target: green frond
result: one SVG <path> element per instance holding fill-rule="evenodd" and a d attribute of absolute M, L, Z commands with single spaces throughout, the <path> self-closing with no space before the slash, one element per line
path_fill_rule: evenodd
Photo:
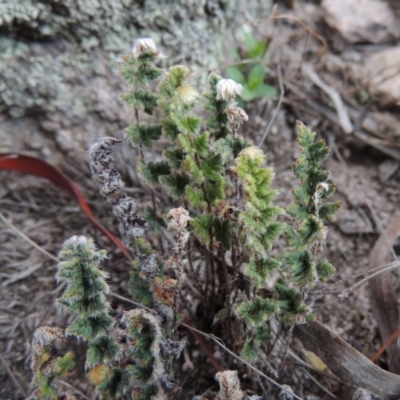
<path fill-rule="evenodd" d="M 147 224 L 152 231 L 156 233 L 161 233 L 162 228 L 166 228 L 166 224 L 162 216 L 156 214 L 153 208 L 149 206 L 147 206 L 145 210 L 141 215 L 145 220 L 146 220 Z M 138 248 L 139 250 L 139 246 L 140 245 L 136 244 Z M 144 254 L 143 252 L 140 253 Z M 138 240 L 142 238 L 137 239 Z M 151 245 L 150 248 L 151 250 Z"/>
<path fill-rule="evenodd" d="M 262 257 L 258 259 L 251 259 L 248 263 L 243 266 L 244 267 L 243 272 L 248 278 L 252 280 L 257 287 L 261 287 L 267 281 L 270 272 L 278 267 L 280 263 L 272 258 L 266 258 Z"/>
<path fill-rule="evenodd" d="M 217 241 L 221 243 L 223 247 L 227 250 L 230 249 L 232 236 L 231 229 L 231 225 L 228 220 L 223 220 L 219 218 L 214 218 L 213 225 L 215 233 L 215 237 Z"/>
<path fill-rule="evenodd" d="M 174 198 L 178 198 L 184 194 L 186 186 L 190 184 L 190 180 L 189 176 L 184 173 L 181 174 L 177 173 L 178 174 L 164 175 L 160 176 L 159 179 L 160 183 L 164 185 L 164 187 L 169 194 Z"/>
<path fill-rule="evenodd" d="M 172 169 L 177 170 L 179 170 L 185 157 L 185 153 L 182 149 L 174 148 L 176 149 L 168 150 L 164 150 L 163 155 L 169 162 Z"/>
<path fill-rule="evenodd" d="M 140 266 L 140 262 L 138 260 L 138 265 L 135 265 L 135 269 L 131 271 L 130 275 L 130 279 L 128 283 L 129 288 L 133 299 L 148 307 L 153 307 L 153 299 L 149 283 L 139 275 Z"/>
<path fill-rule="evenodd" d="M 255 343 L 260 344 L 258 345 L 264 344 L 272 340 L 273 336 L 269 330 L 268 326 L 265 324 L 264 324 L 257 326 L 254 330 L 253 335 L 254 333 L 254 339 Z"/>
<path fill-rule="evenodd" d="M 195 160 L 192 156 L 188 155 L 187 155 L 184 160 L 183 162 L 183 166 L 185 169 L 192 177 L 196 183 L 200 184 L 205 181 L 203 180 L 205 179 L 204 174 L 202 170 L 197 164 Z"/>
<path fill-rule="evenodd" d="M 179 134 L 178 133 L 177 140 L 177 144 L 182 151 L 186 154 L 188 154 L 192 156 L 195 154 L 195 149 L 194 149 L 190 140 L 188 136 L 187 135 Z"/>
<path fill-rule="evenodd" d="M 160 125 L 142 125 L 134 124 L 124 129 L 128 136 L 129 141 L 134 145 L 138 145 L 141 144 L 148 147 L 153 147 L 153 141 L 157 140 L 161 137 L 162 133 L 162 129 Z"/>
<path fill-rule="evenodd" d="M 300 292 L 293 288 L 288 287 L 281 279 L 275 284 L 274 288 L 276 293 L 280 311 L 282 320 L 282 322 L 287 323 L 292 323 L 296 321 L 299 316 L 303 317 L 309 314 L 309 310 L 305 303 L 302 301 L 302 297 Z"/>
<path fill-rule="evenodd" d="M 263 298 L 257 296 L 252 300 L 241 303 L 237 309 L 237 313 L 240 318 L 250 325 L 258 325 L 262 322 L 265 321 L 275 315 L 278 310 L 278 305 L 273 299 Z"/>
<path fill-rule="evenodd" d="M 179 133 L 179 131 L 178 127 L 174 121 L 169 117 L 167 118 L 165 118 L 161 119 L 161 124 L 163 129 L 167 136 L 172 140 L 176 140 L 177 137 Z"/>
<path fill-rule="evenodd" d="M 122 95 L 122 98 L 130 105 L 134 108 L 142 109 L 148 114 L 152 115 L 153 112 L 157 105 L 157 96 L 152 93 L 148 91 L 143 89 L 137 90 L 132 90 Z"/>
<path fill-rule="evenodd" d="M 214 179 L 207 178 L 205 181 L 205 189 L 206 197 L 209 202 L 212 206 L 216 206 L 220 204 L 226 197 L 226 183 L 223 177 L 220 175 L 217 177 L 216 175 Z"/>
<path fill-rule="evenodd" d="M 258 360 L 258 352 L 256 348 L 254 346 L 254 340 L 252 339 L 248 339 L 250 340 L 246 340 L 243 346 L 240 354 L 243 359 L 247 361 L 253 362 Z"/>
<path fill-rule="evenodd" d="M 220 178 L 223 171 L 223 166 L 221 162 L 221 158 L 219 154 L 215 154 L 209 153 L 207 157 L 202 160 L 202 170 L 204 174 L 205 177 L 212 180 L 216 178 L 216 180 Z"/>
<path fill-rule="evenodd" d="M 336 270 L 331 263 L 327 262 L 329 261 L 325 259 L 317 263 L 316 268 L 317 273 L 320 280 L 323 281 L 327 280 Z"/>
<path fill-rule="evenodd" d="M 155 80 L 157 79 L 164 73 L 162 69 L 161 69 L 144 64 L 143 64 L 139 66 L 137 73 L 138 78 L 141 84 L 143 85 L 147 84 L 148 81 Z M 135 85 L 130 84 L 133 86 Z"/>
<path fill-rule="evenodd" d="M 295 203 L 291 205 L 290 205 L 286 208 L 286 212 L 294 219 L 298 220 L 307 218 L 309 215 L 307 208 L 301 204 Z"/>
<path fill-rule="evenodd" d="M 195 151 L 198 155 L 202 157 L 206 157 L 209 153 L 210 132 L 209 131 L 205 131 L 204 133 L 200 135 L 195 137 L 193 143 L 193 147 Z"/>
<path fill-rule="evenodd" d="M 324 220 L 331 220 L 333 216 L 341 206 L 342 202 L 326 202 L 319 210 L 319 217 Z"/>
<path fill-rule="evenodd" d="M 105 363 L 116 359 L 118 355 L 120 349 L 119 345 L 114 337 L 110 336 L 100 336 L 91 342 L 90 347 L 87 352 L 86 367 L 91 368 L 102 363 Z"/>
<path fill-rule="evenodd" d="M 193 218 L 190 222 L 190 224 L 193 228 L 196 235 L 202 242 L 208 245 L 210 240 L 210 229 L 212 228 L 213 220 L 213 216 L 212 214 L 210 215 L 206 215 Z"/>
<path fill-rule="evenodd" d="M 163 175 L 168 175 L 172 172 L 169 164 L 167 161 L 151 162 L 145 163 L 141 158 L 139 161 L 138 170 L 139 174 L 144 178 L 150 187 L 152 187 L 159 182 L 159 177 Z"/>
<path fill-rule="evenodd" d="M 204 199 L 204 193 L 201 189 L 197 189 L 190 186 L 186 186 L 185 191 L 189 204 L 193 207 L 197 207 L 201 209 L 205 209 L 207 208 L 207 204 Z"/>

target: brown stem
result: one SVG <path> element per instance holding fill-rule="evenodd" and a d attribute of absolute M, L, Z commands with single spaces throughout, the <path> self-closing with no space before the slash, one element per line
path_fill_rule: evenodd
<path fill-rule="evenodd" d="M 230 288 L 228 272 L 226 263 L 225 258 L 225 252 L 222 245 L 220 245 L 220 257 L 222 262 L 224 278 L 225 282 L 225 299 L 224 299 L 227 305 L 227 316 L 228 332 L 229 336 L 233 337 L 233 333 L 231 321 L 231 307 L 230 292 Z"/>

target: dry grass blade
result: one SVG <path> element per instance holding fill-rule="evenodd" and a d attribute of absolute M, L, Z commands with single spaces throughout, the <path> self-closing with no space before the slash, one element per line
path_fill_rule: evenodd
<path fill-rule="evenodd" d="M 0 218 L 6 225 L 12 229 L 20 236 L 29 243 L 35 248 L 45 255 L 53 260 L 53 261 L 58 262 L 58 259 L 54 256 L 38 245 L 22 232 L 17 228 L 9 221 L 6 219 L 4 215 L 0 212 Z"/>
<path fill-rule="evenodd" d="M 398 330 L 399 324 L 399 319 L 398 302 L 396 294 L 392 289 L 390 282 L 391 274 L 387 272 L 376 276 L 370 280 L 369 289 L 371 296 L 371 308 L 378 322 L 378 325 L 383 341 L 387 341 L 394 332 Z M 393 243 L 400 234 L 400 217 L 397 216 L 381 235 L 375 244 L 371 252 L 369 265 L 370 269 L 382 264 L 386 261 L 392 250 Z M 400 349 L 395 342 L 388 347 L 388 358 L 389 370 L 395 373 L 400 373 Z"/>
<path fill-rule="evenodd" d="M 340 125 L 345 133 L 350 134 L 353 130 L 353 126 L 350 120 L 349 114 L 347 109 L 343 102 L 339 93 L 334 89 L 326 84 L 319 76 L 315 71 L 310 64 L 303 64 L 302 69 L 303 74 L 307 77 L 317 86 L 327 94 L 333 103 L 337 113 L 338 118 Z"/>
<path fill-rule="evenodd" d="M 397 400 L 400 395 L 400 376 L 391 373 L 383 370 L 370 361 L 370 360 L 328 329 L 318 322 L 314 322 L 309 324 L 296 326 L 294 333 L 302 342 L 306 349 L 313 352 L 321 358 L 331 371 L 341 379 L 358 387 L 363 387 L 380 396 L 384 400 Z"/>

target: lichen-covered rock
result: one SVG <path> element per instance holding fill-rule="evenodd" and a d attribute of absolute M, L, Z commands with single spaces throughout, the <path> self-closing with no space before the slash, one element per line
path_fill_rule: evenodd
<path fill-rule="evenodd" d="M 100 111 L 112 119 L 118 116 L 106 109 L 96 110 L 96 103 L 105 93 L 99 93 L 93 84 L 99 77 L 120 82 L 115 78 L 119 55 L 129 52 L 135 37 L 150 36 L 168 56 L 168 63 L 190 62 L 210 66 L 215 65 L 215 47 L 227 23 L 232 20 L 234 11 L 228 1 L 202 1 L 182 0 L 171 2 L 159 0 L 147 0 L 139 2 L 134 0 L 65 0 L 61 2 L 56 0 L 7 0 L 0 4 L 0 55 L 2 62 L 0 66 L 0 112 L 16 117 L 31 113 L 53 113 L 62 111 L 65 117 L 73 120 L 88 112 Z"/>
<path fill-rule="evenodd" d="M 134 40 L 139 37 L 151 37 L 167 58 L 163 61 L 167 65 L 180 63 L 209 70 L 217 65 L 224 53 L 220 50 L 227 31 L 233 27 L 243 5 L 239 1 L 217 0 L 176 0 L 172 2 L 155 0 L 2 0 L 0 6 L 0 130 L 5 120 L 32 119 L 43 134 L 53 138 L 61 151 L 73 153 L 78 147 L 87 148 L 95 138 L 108 135 L 117 135 L 129 122 L 132 117 L 129 110 L 119 97 L 124 90 L 124 83 L 118 72 L 120 56 L 130 52 Z M 258 5 L 258 0 L 251 0 L 252 8 L 246 3 L 246 11 L 255 10 Z M 265 15 L 268 15 L 268 6 L 264 5 Z M 21 135 L 27 135 L 14 129 Z"/>

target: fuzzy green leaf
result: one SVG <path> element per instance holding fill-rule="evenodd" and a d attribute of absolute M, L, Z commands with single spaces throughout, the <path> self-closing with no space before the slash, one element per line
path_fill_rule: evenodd
<path fill-rule="evenodd" d="M 308 192 L 308 186 L 304 185 L 300 185 L 302 186 L 297 187 L 293 190 L 293 194 L 297 203 L 300 203 L 300 205 L 306 206 L 310 203 L 311 197 L 309 193 Z"/>
<path fill-rule="evenodd" d="M 129 65 L 128 65 L 121 68 L 120 71 L 122 75 L 127 81 L 131 86 L 135 86 L 137 82 L 136 70 Z"/>
<path fill-rule="evenodd" d="M 341 206 L 341 202 L 328 202 L 321 206 L 319 210 L 319 217 L 322 219 L 327 220 L 331 220 L 333 216 Z"/>
<path fill-rule="evenodd" d="M 254 348 L 254 342 L 251 338 L 250 340 L 246 340 L 241 351 L 241 356 L 244 360 L 251 361 L 255 362 L 258 358 L 258 354 L 257 349 Z"/>
<path fill-rule="evenodd" d="M 308 172 L 310 167 L 308 162 L 306 158 L 304 156 L 302 157 L 301 157 L 292 164 L 292 170 L 295 176 L 302 181 L 302 182 L 306 180 L 308 176 Z"/>
<path fill-rule="evenodd" d="M 270 341 L 273 337 L 274 336 L 270 333 L 268 328 L 266 324 L 262 324 L 264 325 L 257 326 L 254 330 L 254 339 L 257 344 L 264 344 Z"/>
<path fill-rule="evenodd" d="M 145 64 L 148 65 L 156 61 L 158 56 L 157 52 L 152 51 L 150 52 L 146 52 L 141 54 L 138 58 L 139 63 Z"/>
<path fill-rule="evenodd" d="M 204 210 L 207 206 L 207 204 L 204 200 L 204 194 L 203 190 L 194 188 L 190 186 L 186 186 L 185 191 L 189 204 L 193 207 L 198 207 Z"/>
<path fill-rule="evenodd" d="M 179 133 L 179 130 L 176 124 L 172 119 L 168 118 L 165 118 L 161 120 L 161 124 L 163 129 L 167 136 L 169 136 L 171 140 L 176 140 L 177 137 Z"/>
<path fill-rule="evenodd" d="M 279 307 L 281 314 L 282 322 L 287 323 L 295 322 L 297 318 L 301 318 L 310 312 L 308 308 L 301 299 L 301 293 L 297 290 L 293 288 L 288 287 L 283 281 L 278 281 L 275 286 L 275 290 L 277 294 Z"/>
<path fill-rule="evenodd" d="M 190 178 L 185 174 L 172 174 L 170 175 L 163 175 L 159 177 L 160 184 L 163 184 L 168 193 L 174 198 L 178 198 L 185 193 L 185 188 L 190 182 Z"/>
<path fill-rule="evenodd" d="M 177 127 L 180 132 L 185 135 L 190 134 L 188 133 L 196 134 L 198 130 L 200 127 L 201 119 L 193 116 L 183 116 L 175 114 L 172 114 L 171 116 Z"/>
<path fill-rule="evenodd" d="M 325 142 L 326 141 L 320 140 L 309 146 L 308 151 L 310 164 L 314 165 L 312 166 L 317 166 L 326 158 L 330 151 L 329 147 L 325 146 Z"/>
<path fill-rule="evenodd" d="M 244 265 L 244 274 L 250 279 L 254 282 L 257 287 L 261 287 L 267 280 L 270 272 L 275 269 L 279 266 L 279 262 L 271 258 L 260 258 L 256 260 L 252 258 L 248 263 Z"/>
<path fill-rule="evenodd" d="M 286 224 L 278 222 L 269 223 L 266 227 L 263 235 L 271 242 L 277 240 L 283 231 L 286 225 Z"/>
<path fill-rule="evenodd" d="M 309 214 L 309 218 L 305 219 L 300 225 L 297 230 L 298 233 L 302 240 L 303 244 L 309 246 L 313 245 L 317 241 L 322 241 L 325 236 L 326 229 L 321 221 L 314 216 Z"/>
<path fill-rule="evenodd" d="M 146 180 L 150 187 L 153 187 L 157 183 L 159 183 L 159 177 L 163 175 L 169 175 L 171 172 L 169 163 L 165 161 L 155 162 L 151 162 L 146 163 L 140 158 L 138 169 L 139 174 Z"/>
<path fill-rule="evenodd" d="M 154 80 L 158 78 L 163 74 L 163 70 L 158 68 L 153 67 L 149 67 L 151 66 L 145 64 L 141 64 L 139 67 L 137 75 L 140 82 L 144 85 L 149 81 Z"/>
<path fill-rule="evenodd" d="M 216 240 L 219 241 L 226 250 L 230 249 L 231 241 L 231 226 L 228 220 L 222 220 L 219 218 L 215 218 L 214 221 L 213 225 L 214 227 Z"/>
<path fill-rule="evenodd" d="M 221 158 L 219 154 L 209 154 L 207 158 L 205 158 L 202 162 L 202 170 L 204 174 L 205 177 L 209 179 L 219 179 L 223 170 L 223 166 L 221 162 Z"/>
<path fill-rule="evenodd" d="M 91 368 L 99 364 L 109 362 L 107 361 L 115 360 L 119 352 L 119 345 L 115 338 L 111 336 L 100 336 L 91 342 L 87 354 L 86 366 Z"/>
<path fill-rule="evenodd" d="M 143 109 L 146 113 L 151 115 L 153 111 L 157 105 L 157 96 L 149 91 L 142 89 L 136 90 L 138 91 L 133 90 L 126 93 L 122 95 L 123 99 L 134 108 L 138 108 Z"/>
<path fill-rule="evenodd" d="M 57 366 L 56 370 L 57 376 L 62 377 L 68 376 L 68 375 L 75 365 L 74 358 L 74 353 L 71 351 L 67 353 L 62 357 L 58 357 L 56 362 Z"/>
<path fill-rule="evenodd" d="M 109 397 L 107 398 L 113 399 L 125 393 L 131 385 L 132 379 L 131 373 L 126 370 L 124 371 L 118 368 L 113 368 L 111 375 L 108 379 L 98 385 L 97 388 L 100 392 L 107 394 Z"/>
<path fill-rule="evenodd" d="M 181 169 L 180 168 L 185 157 L 185 154 L 183 150 L 175 148 L 176 149 L 170 150 L 164 150 L 163 155 L 170 163 L 171 167 L 175 170 Z"/>
<path fill-rule="evenodd" d="M 153 208 L 149 206 L 147 206 L 145 210 L 141 215 L 146 221 L 150 229 L 155 232 L 159 234 L 160 233 L 162 228 L 166 228 L 166 224 L 162 217 L 156 214 Z"/>
<path fill-rule="evenodd" d="M 195 160 L 192 156 L 188 155 L 187 155 L 183 161 L 183 165 L 185 169 L 193 178 L 196 182 L 196 183 L 200 184 L 205 181 L 204 180 L 204 174 L 202 170 L 203 169 L 200 169 Z"/>
<path fill-rule="evenodd" d="M 325 259 L 317 263 L 316 268 L 320 280 L 324 281 L 330 277 L 336 270 L 332 264 L 328 262 L 329 261 Z"/>
<path fill-rule="evenodd" d="M 315 140 L 316 134 L 317 133 L 313 132 L 301 122 L 297 120 L 296 124 L 298 137 L 298 141 L 299 145 L 304 149 L 301 150 L 306 152 L 307 155 L 307 149 L 313 144 Z"/>
<path fill-rule="evenodd" d="M 250 325 L 258 325 L 262 322 L 275 315 L 278 310 L 278 306 L 276 302 L 272 299 L 266 299 L 256 296 L 253 300 L 241 303 L 237 309 L 237 313 L 240 318 L 244 320 Z"/>
<path fill-rule="evenodd" d="M 187 154 L 194 155 L 195 153 L 194 149 L 190 141 L 188 136 L 182 134 L 178 134 L 177 141 L 179 146 L 182 150 L 183 152 Z"/>
<path fill-rule="evenodd" d="M 317 188 L 321 183 L 326 182 L 329 177 L 329 173 L 316 167 L 314 167 L 310 169 L 308 179 L 308 183 L 309 189 L 308 193 L 312 195 L 314 194 Z"/>
<path fill-rule="evenodd" d="M 300 251 L 292 253 L 292 276 L 293 282 L 299 285 L 310 285 L 312 288 L 316 283 L 318 278 L 316 268 L 311 252 L 307 251 Z"/>
<path fill-rule="evenodd" d="M 203 243 L 208 245 L 210 241 L 210 232 L 213 222 L 214 215 L 205 215 L 204 216 L 196 217 L 191 220 L 190 223 L 194 230 L 196 235 Z"/>
<path fill-rule="evenodd" d="M 113 318 L 107 314 L 103 313 L 92 316 L 78 316 L 66 330 L 70 334 L 74 335 L 80 338 L 90 341 L 94 339 L 98 336 L 107 332 L 112 326 L 114 322 Z"/>
<path fill-rule="evenodd" d="M 140 267 L 140 263 L 138 262 L 136 269 L 132 271 L 130 275 L 129 286 L 133 299 L 138 301 L 142 304 L 148 307 L 153 307 L 153 298 L 150 290 L 150 286 L 148 282 L 144 279 L 140 277 L 138 271 Z"/>
<path fill-rule="evenodd" d="M 194 149 L 198 155 L 202 157 L 206 157 L 208 155 L 210 138 L 210 132 L 207 131 L 202 134 L 194 138 L 193 145 Z"/>
<path fill-rule="evenodd" d="M 157 140 L 161 137 L 162 131 L 161 126 L 157 125 L 141 125 L 135 124 L 126 128 L 125 131 L 128 135 L 129 139 L 133 145 L 137 145 L 141 144 L 148 147 L 152 147 L 153 141 Z"/>
<path fill-rule="evenodd" d="M 219 204 L 222 200 L 224 200 L 226 195 L 225 190 L 225 184 L 224 180 L 221 175 L 212 179 L 206 179 L 205 183 L 205 187 L 206 197 L 209 202 L 210 203 L 215 206 Z"/>

